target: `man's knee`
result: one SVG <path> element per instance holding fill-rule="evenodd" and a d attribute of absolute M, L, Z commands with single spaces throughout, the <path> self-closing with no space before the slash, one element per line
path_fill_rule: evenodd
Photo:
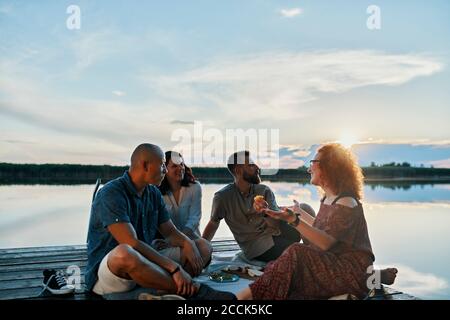
<path fill-rule="evenodd" d="M 112 269 L 127 271 L 133 268 L 137 265 L 139 259 L 138 258 L 137 253 L 130 245 L 124 244 L 120 244 L 114 248 L 109 255 L 108 260 L 108 266 L 114 268 Z"/>
<path fill-rule="evenodd" d="M 210 260 L 212 253 L 212 246 L 210 242 L 205 239 L 202 238 L 200 239 L 195 240 L 195 243 L 205 263 L 206 263 Z"/>
<path fill-rule="evenodd" d="M 314 217 L 316 216 L 316 214 L 313 208 L 309 205 L 305 203 L 300 203 L 300 208 L 305 211 L 310 215 Z"/>

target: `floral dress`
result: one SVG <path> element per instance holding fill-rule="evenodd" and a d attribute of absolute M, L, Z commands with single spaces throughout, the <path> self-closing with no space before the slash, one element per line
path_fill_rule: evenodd
<path fill-rule="evenodd" d="M 313 225 L 316 228 L 322 230 L 337 240 L 334 246 L 327 251 L 323 251 L 314 245 L 306 242 L 294 244 L 287 248 L 278 259 L 268 264 L 263 275 L 250 285 L 253 299 L 258 300 L 268 299 L 273 300 L 298 299 L 326 299 L 333 296 L 349 293 L 361 298 L 365 296 L 369 290 L 367 285 L 368 267 L 372 265 L 375 259 L 372 250 L 362 205 L 358 200 L 358 206 L 352 208 L 335 203 L 339 198 L 338 196 L 331 205 L 324 204 L 324 199 L 322 199 L 319 211 Z"/>

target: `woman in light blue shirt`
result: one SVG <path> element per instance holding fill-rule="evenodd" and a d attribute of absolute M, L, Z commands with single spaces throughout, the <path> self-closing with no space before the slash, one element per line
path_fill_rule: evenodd
<path fill-rule="evenodd" d="M 172 151 L 165 152 L 167 172 L 159 188 L 163 196 L 167 209 L 171 215 L 172 221 L 176 227 L 190 238 L 194 240 L 200 238 L 199 226 L 201 217 L 201 202 L 202 194 L 201 185 L 195 179 L 190 168 L 186 166 L 183 158 L 180 153 Z"/>

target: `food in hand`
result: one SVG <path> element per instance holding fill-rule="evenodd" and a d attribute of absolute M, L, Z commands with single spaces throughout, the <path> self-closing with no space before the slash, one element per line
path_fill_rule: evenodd
<path fill-rule="evenodd" d="M 264 196 L 260 195 L 258 195 L 254 197 L 254 201 L 257 202 L 264 200 Z"/>

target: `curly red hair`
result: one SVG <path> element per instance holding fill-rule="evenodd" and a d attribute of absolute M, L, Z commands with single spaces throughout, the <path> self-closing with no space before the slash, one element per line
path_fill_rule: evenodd
<path fill-rule="evenodd" d="M 320 156 L 320 160 L 319 167 L 320 167 L 322 176 L 326 182 L 327 186 L 336 194 L 349 194 L 355 196 L 358 200 L 363 198 L 363 188 L 364 178 L 361 167 L 358 164 L 355 156 L 350 150 L 337 143 L 330 143 L 322 146 L 317 151 Z"/>

